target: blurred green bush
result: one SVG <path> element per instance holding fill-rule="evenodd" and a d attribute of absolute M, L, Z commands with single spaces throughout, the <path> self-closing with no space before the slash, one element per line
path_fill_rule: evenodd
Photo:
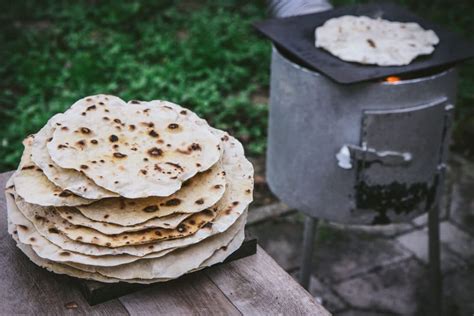
<path fill-rule="evenodd" d="M 0 5 L 0 109 L 2 113 L 0 120 L 0 171 L 16 167 L 22 148 L 21 141 L 26 135 L 36 132 L 54 113 L 62 111 L 79 98 L 96 93 L 114 94 L 124 99 L 165 99 L 193 109 L 217 127 L 228 130 L 245 142 L 248 153 L 255 155 L 264 152 L 267 111 L 264 98 L 259 97 L 268 87 L 270 44 L 255 34 L 249 25 L 252 21 L 265 18 L 265 4 L 252 1 L 132 1 L 11 1 Z"/>

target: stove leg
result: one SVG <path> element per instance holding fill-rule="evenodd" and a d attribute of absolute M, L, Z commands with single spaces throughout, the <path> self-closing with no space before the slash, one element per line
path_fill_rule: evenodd
<path fill-rule="evenodd" d="M 306 216 L 304 227 L 303 242 L 303 251 L 302 260 L 300 265 L 299 282 L 304 288 L 308 290 L 310 281 L 312 261 L 313 250 L 314 242 L 314 237 L 316 232 L 316 228 L 318 220 L 309 216 Z"/>
<path fill-rule="evenodd" d="M 439 224 L 439 206 L 437 205 L 431 208 L 428 213 L 429 244 L 429 267 L 430 281 L 432 309 L 431 315 L 438 316 L 442 315 L 442 277 L 440 261 L 440 247 Z"/>

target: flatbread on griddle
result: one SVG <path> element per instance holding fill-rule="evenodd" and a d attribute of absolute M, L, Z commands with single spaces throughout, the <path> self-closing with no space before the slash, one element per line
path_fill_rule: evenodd
<path fill-rule="evenodd" d="M 416 23 L 404 23 L 388 21 L 380 18 L 374 19 L 364 16 L 341 16 L 327 21 L 315 30 L 315 46 L 326 50 L 333 55 L 345 61 L 382 66 L 398 66 L 407 65 L 413 61 L 417 56 L 431 54 L 439 42 L 438 36 L 431 30 L 426 30 Z"/>

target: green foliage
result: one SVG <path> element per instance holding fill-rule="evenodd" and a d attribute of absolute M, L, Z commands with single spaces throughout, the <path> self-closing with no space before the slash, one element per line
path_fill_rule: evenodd
<path fill-rule="evenodd" d="M 54 113 L 62 111 L 79 98 L 96 93 L 114 94 L 124 99 L 165 99 L 193 109 L 217 127 L 228 130 L 245 142 L 248 153 L 256 155 L 264 152 L 267 114 L 266 106 L 252 101 L 253 94 L 268 88 L 270 43 L 255 36 L 250 23 L 264 18 L 265 9 L 263 3 L 236 1 L 203 2 L 199 1 L 135 1 L 40 1 L 24 1 L 10 2 L 0 9 L 0 20 L 2 27 L 0 34 L 0 107 L 2 114 L 0 121 L 0 170 L 12 169 L 17 163 L 22 150 L 21 141 L 27 134 L 36 132 Z"/>

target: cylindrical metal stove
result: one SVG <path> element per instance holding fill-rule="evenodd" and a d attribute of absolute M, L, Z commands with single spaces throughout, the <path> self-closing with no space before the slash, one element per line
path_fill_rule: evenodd
<path fill-rule="evenodd" d="M 273 49 L 271 70 L 270 108 L 267 159 L 267 179 L 271 189 L 283 202 L 313 217 L 350 224 L 384 224 L 407 220 L 428 209 L 436 198 L 437 173 L 445 164 L 450 125 L 456 95 L 457 73 L 455 68 L 419 73 L 414 76 L 373 81 L 347 85 L 338 83 L 317 72 L 302 67 L 289 59 L 277 49 Z"/>

